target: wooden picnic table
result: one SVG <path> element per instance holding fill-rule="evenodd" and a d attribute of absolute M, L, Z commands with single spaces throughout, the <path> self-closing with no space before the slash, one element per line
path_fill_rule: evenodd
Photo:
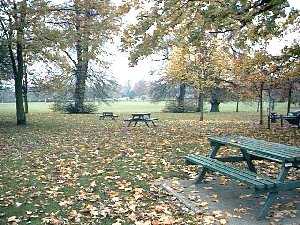
<path fill-rule="evenodd" d="M 112 112 L 103 112 L 99 117 L 99 119 L 110 118 L 113 120 L 116 120 L 114 119 L 118 117 L 118 115 L 116 115 Z"/>
<path fill-rule="evenodd" d="M 268 193 L 267 198 L 259 214 L 259 218 L 264 218 L 273 202 L 279 194 L 279 191 L 286 191 L 295 189 L 300 187 L 300 180 L 285 180 L 291 168 L 300 169 L 300 148 L 276 143 L 269 142 L 241 136 L 225 136 L 223 137 L 209 137 L 211 148 L 211 150 L 207 157 L 199 155 L 189 155 L 185 157 L 187 163 L 197 165 L 202 165 L 202 168 L 199 172 L 196 182 L 201 182 L 203 179 L 207 171 L 215 171 L 223 174 L 252 186 L 254 186 L 255 193 Z M 281 166 L 280 170 L 275 180 L 269 177 L 258 175 L 252 160 L 269 160 L 280 164 Z M 240 154 L 232 156 L 222 157 L 217 157 L 217 153 L 220 151 L 222 146 L 230 146 L 240 148 Z M 248 169 L 242 170 L 224 163 L 225 162 L 239 162 L 241 161 L 245 161 Z"/>
<path fill-rule="evenodd" d="M 276 123 L 279 118 L 281 126 L 282 128 L 283 124 L 284 119 L 285 120 L 289 123 L 293 125 L 297 125 L 298 129 L 300 128 L 300 113 L 298 112 L 294 112 L 288 113 L 290 114 L 285 116 L 283 115 L 279 115 L 276 113 L 273 112 L 268 115 L 268 129 L 270 129 L 270 123 Z"/>
<path fill-rule="evenodd" d="M 140 112 L 142 113 L 132 113 L 131 115 L 132 117 L 124 120 L 127 122 L 128 122 L 128 128 L 134 121 L 134 125 L 135 127 L 138 122 L 142 122 L 145 123 L 149 128 L 149 124 L 148 123 L 150 122 L 154 125 L 152 126 L 156 126 L 156 123 L 155 125 L 154 121 L 159 119 L 155 118 L 151 118 L 151 113 L 146 113 Z"/>

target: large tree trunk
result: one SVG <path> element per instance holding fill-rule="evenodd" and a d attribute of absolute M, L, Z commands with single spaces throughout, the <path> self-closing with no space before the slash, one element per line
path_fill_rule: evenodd
<path fill-rule="evenodd" d="M 293 88 L 292 82 L 289 83 L 288 96 L 287 110 L 287 114 L 290 113 L 291 105 L 292 92 L 292 88 Z"/>
<path fill-rule="evenodd" d="M 23 86 L 24 64 L 23 54 L 24 40 L 24 31 L 26 11 L 26 2 L 27 1 L 23 0 L 21 6 L 19 15 L 16 13 L 14 16 L 17 22 L 16 54 L 16 59 L 15 59 L 12 42 L 13 38 L 13 30 L 10 30 L 8 36 L 9 40 L 8 45 L 9 52 L 13 70 L 14 75 L 15 87 L 16 109 L 17 125 L 26 125 L 26 115 L 24 110 L 23 99 Z M 14 2 L 14 7 L 17 13 L 17 6 Z"/>
<path fill-rule="evenodd" d="M 15 91 L 16 105 L 16 109 L 17 125 L 25 125 L 26 123 L 26 117 L 24 109 L 23 100 L 22 80 L 21 74 L 19 74 L 19 75 L 15 77 Z"/>
<path fill-rule="evenodd" d="M 264 84 L 263 81 L 260 85 L 259 96 L 259 106 L 260 116 L 260 120 L 259 124 L 262 125 L 263 125 L 263 90 Z"/>
<path fill-rule="evenodd" d="M 211 93 L 211 101 L 210 99 L 211 107 L 210 112 L 220 112 L 219 108 L 220 102 L 220 89 L 218 88 L 214 88 Z"/>
<path fill-rule="evenodd" d="M 178 107 L 178 112 L 180 112 L 181 113 L 185 111 L 184 105 L 184 101 L 186 90 L 186 84 L 182 83 L 181 85 L 180 83 L 179 91 L 179 95 L 177 99 Z"/>
<path fill-rule="evenodd" d="M 23 29 L 20 28 L 19 32 L 18 30 L 18 38 L 19 40 L 17 42 L 17 60 L 18 62 L 17 69 L 18 67 L 17 76 L 15 76 L 15 88 L 16 104 L 17 125 L 25 125 L 26 123 L 26 117 L 24 108 L 23 103 L 23 74 L 24 70 L 23 65 L 24 67 L 23 56 L 23 52 L 22 39 L 20 38 L 23 38 Z"/>
<path fill-rule="evenodd" d="M 200 112 L 200 121 L 203 121 L 204 113 L 204 97 L 202 92 L 200 92 L 198 96 L 198 101 L 197 112 Z"/>

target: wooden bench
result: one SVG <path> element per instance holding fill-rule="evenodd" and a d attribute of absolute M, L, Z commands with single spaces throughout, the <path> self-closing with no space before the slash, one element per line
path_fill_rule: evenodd
<path fill-rule="evenodd" d="M 248 170 L 240 170 L 215 159 L 209 158 L 204 156 L 196 155 L 190 155 L 186 157 L 187 164 L 191 164 L 198 165 L 202 165 L 212 171 L 218 172 L 222 174 L 238 180 L 254 187 L 255 191 L 268 191 L 271 189 L 276 187 L 276 182 L 273 180 L 266 177 L 260 176 L 259 176 L 255 173 Z"/>
<path fill-rule="evenodd" d="M 110 118 L 113 120 L 115 120 L 116 117 L 117 119 L 118 115 L 116 115 L 112 112 L 103 112 L 102 115 L 99 116 L 99 119 Z"/>
<path fill-rule="evenodd" d="M 154 125 L 152 126 L 156 126 L 156 123 L 155 125 L 154 121 L 158 121 L 158 118 L 149 118 L 145 120 L 148 122 L 150 122 Z"/>
<path fill-rule="evenodd" d="M 139 122 L 143 122 L 149 127 L 148 121 L 149 122 L 150 122 L 154 125 L 152 126 L 156 126 L 157 125 L 153 122 L 158 120 L 158 118 L 148 118 L 144 119 L 136 118 L 128 118 L 123 120 L 126 122 L 129 122 L 127 126 L 130 126 L 132 122 L 133 123 L 135 124 L 132 126 L 137 126 L 135 125 Z"/>
<path fill-rule="evenodd" d="M 297 170 L 300 166 L 300 148 L 250 138 L 239 136 L 226 136 L 224 137 L 208 137 L 211 145 L 211 150 L 208 156 L 194 155 L 194 154 L 186 156 L 185 159 L 188 164 L 197 165 L 202 165 L 202 168 L 199 172 L 196 182 L 201 182 L 204 178 L 207 171 L 211 171 L 218 172 L 222 174 L 245 183 L 253 187 L 256 193 L 268 193 L 268 196 L 258 217 L 263 219 L 267 214 L 268 210 L 278 195 L 278 191 L 286 191 L 295 189 L 300 187 L 300 180 L 285 180 L 288 173 L 291 168 L 296 168 Z M 276 179 L 273 179 L 263 176 L 257 174 L 255 166 L 252 162 L 254 160 L 270 160 L 281 164 L 281 168 Z M 217 153 L 222 146 L 229 146 L 240 148 L 240 154 L 235 156 L 217 157 Z M 241 161 L 247 162 L 246 163 L 248 170 L 241 170 L 223 162 L 239 162 Z"/>

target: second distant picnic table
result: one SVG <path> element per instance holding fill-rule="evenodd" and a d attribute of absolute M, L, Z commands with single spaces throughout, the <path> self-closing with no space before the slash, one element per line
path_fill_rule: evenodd
<path fill-rule="evenodd" d="M 127 126 L 129 127 L 131 124 L 132 123 L 134 122 L 134 125 L 135 127 L 138 122 L 142 122 L 144 123 L 149 127 L 148 121 L 149 122 L 150 122 L 155 126 L 157 125 L 154 122 L 154 121 L 159 119 L 155 118 L 151 118 L 151 113 L 132 113 L 131 115 L 132 117 L 124 120 L 129 122 Z"/>
<path fill-rule="evenodd" d="M 289 123 L 298 127 L 299 130 L 300 126 L 300 112 L 296 111 L 298 112 L 292 112 L 285 116 L 283 115 L 279 115 L 276 113 L 270 113 L 270 115 L 268 117 L 268 129 L 270 129 L 270 123 L 274 123 L 279 119 L 280 119 L 281 127 L 283 126 L 283 120 L 285 120 Z"/>

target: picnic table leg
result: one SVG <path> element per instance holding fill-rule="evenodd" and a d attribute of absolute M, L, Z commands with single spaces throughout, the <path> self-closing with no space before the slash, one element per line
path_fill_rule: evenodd
<path fill-rule="evenodd" d="M 240 148 L 240 149 L 242 153 L 244 158 L 245 158 L 248 168 L 251 172 L 257 173 L 257 171 L 253 163 L 252 162 L 251 156 L 249 155 L 245 149 Z"/>
<path fill-rule="evenodd" d="M 153 126 L 157 126 L 156 125 L 152 119 L 152 122 Z"/>
<path fill-rule="evenodd" d="M 278 195 L 278 191 L 274 191 L 276 192 L 269 192 L 266 200 L 258 216 L 259 219 L 264 219 L 267 214 L 269 209 L 274 201 Z M 282 167 L 278 176 L 276 180 L 278 182 L 284 182 L 284 180 L 288 174 L 289 171 L 291 167 L 286 167 L 285 164 L 282 164 Z"/>
<path fill-rule="evenodd" d="M 129 127 L 132 121 L 129 121 L 128 125 L 126 126 Z"/>
<path fill-rule="evenodd" d="M 269 192 L 268 196 L 258 216 L 258 219 L 264 219 L 266 216 L 269 210 L 269 209 L 274 201 L 278 195 L 278 192 Z"/>
<path fill-rule="evenodd" d="M 203 179 L 207 171 L 208 171 L 207 168 L 203 167 L 199 170 L 198 175 L 195 180 L 196 185 L 197 184 L 200 183 Z M 215 157 L 217 153 L 217 152 L 221 146 L 221 145 L 212 144 L 211 142 L 211 150 L 208 155 L 211 158 L 215 158 Z"/>
<path fill-rule="evenodd" d="M 137 121 L 135 121 L 134 127 L 137 125 Z"/>
<path fill-rule="evenodd" d="M 291 166 L 287 166 L 284 164 L 283 163 L 279 174 L 276 180 L 279 182 L 284 182 L 284 180 L 288 174 L 288 173 L 291 168 Z"/>
<path fill-rule="evenodd" d="M 147 126 L 148 127 L 149 127 L 149 123 L 148 125 L 147 121 L 144 121 Z"/>

